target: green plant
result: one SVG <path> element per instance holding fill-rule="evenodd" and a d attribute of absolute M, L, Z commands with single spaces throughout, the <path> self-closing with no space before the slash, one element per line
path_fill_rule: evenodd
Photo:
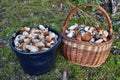
<path fill-rule="evenodd" d="M 101 1 L 99 0 L 91 0 L 89 3 L 100 5 Z M 79 6 L 79 4 L 83 4 L 88 3 L 88 0 L 77 0 L 78 4 Z M 96 11 L 97 9 L 93 7 L 92 10 L 92 11 Z"/>
<path fill-rule="evenodd" d="M 100 0 L 91 0 L 91 3 L 94 4 L 100 5 Z M 97 9 L 96 8 L 92 8 L 92 11 L 96 11 Z"/>
<path fill-rule="evenodd" d="M 120 28 L 119 27 L 120 25 L 114 24 L 113 25 L 113 30 L 118 33 L 120 32 Z"/>
<path fill-rule="evenodd" d="M 78 4 L 83 4 L 87 3 L 87 0 L 78 0 Z"/>

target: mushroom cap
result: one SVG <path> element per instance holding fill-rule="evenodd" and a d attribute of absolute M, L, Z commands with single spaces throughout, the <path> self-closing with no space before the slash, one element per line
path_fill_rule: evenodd
<path fill-rule="evenodd" d="M 90 41 L 91 39 L 91 33 L 89 32 L 87 32 L 80 38 L 84 41 Z"/>
<path fill-rule="evenodd" d="M 52 38 L 50 36 L 46 36 L 46 39 L 44 39 L 48 42 L 51 42 Z"/>

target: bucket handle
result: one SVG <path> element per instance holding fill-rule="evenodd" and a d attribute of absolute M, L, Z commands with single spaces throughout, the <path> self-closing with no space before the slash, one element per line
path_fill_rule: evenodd
<path fill-rule="evenodd" d="M 67 16 L 65 20 L 64 24 L 62 28 L 62 33 L 64 33 L 67 27 L 68 20 L 69 20 L 71 15 L 80 8 L 84 7 L 85 6 L 90 6 L 95 7 L 103 13 L 101 14 L 104 14 L 108 22 L 109 29 L 109 33 L 111 37 L 113 34 L 112 23 L 110 18 L 106 11 L 100 6 L 99 5 L 91 4 L 82 4 L 72 9 Z"/>

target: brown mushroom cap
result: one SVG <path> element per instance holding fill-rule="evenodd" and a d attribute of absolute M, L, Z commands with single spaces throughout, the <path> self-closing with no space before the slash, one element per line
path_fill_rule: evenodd
<path fill-rule="evenodd" d="M 44 39 L 48 42 L 51 42 L 52 38 L 50 36 L 46 36 L 46 39 Z"/>
<path fill-rule="evenodd" d="M 81 41 L 81 34 L 79 32 L 76 36 L 76 40 Z"/>
<path fill-rule="evenodd" d="M 89 32 L 87 32 L 80 38 L 84 41 L 90 41 L 91 39 L 91 33 Z"/>

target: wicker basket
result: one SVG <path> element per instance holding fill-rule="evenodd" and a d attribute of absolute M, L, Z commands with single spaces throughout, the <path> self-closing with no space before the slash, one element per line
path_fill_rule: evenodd
<path fill-rule="evenodd" d="M 109 16 L 103 8 L 97 5 L 93 4 L 84 4 L 80 5 L 71 10 L 68 15 L 64 23 L 64 25 L 62 29 L 62 34 L 63 38 L 62 43 L 62 50 L 65 57 L 66 58 L 71 62 L 82 66 L 93 67 L 97 67 L 101 65 L 103 63 L 104 63 L 107 58 L 109 54 L 112 43 L 113 41 L 113 37 L 114 39 L 113 33 L 111 21 Z M 95 7 L 103 13 L 106 18 L 109 26 L 109 33 L 111 38 L 109 38 L 111 39 L 107 41 L 102 43 L 98 43 L 98 44 L 81 41 L 79 43 L 78 41 L 70 39 L 66 37 L 65 31 L 67 27 L 68 20 L 69 20 L 71 15 L 80 8 L 84 7 L 86 6 L 90 6 Z"/>

